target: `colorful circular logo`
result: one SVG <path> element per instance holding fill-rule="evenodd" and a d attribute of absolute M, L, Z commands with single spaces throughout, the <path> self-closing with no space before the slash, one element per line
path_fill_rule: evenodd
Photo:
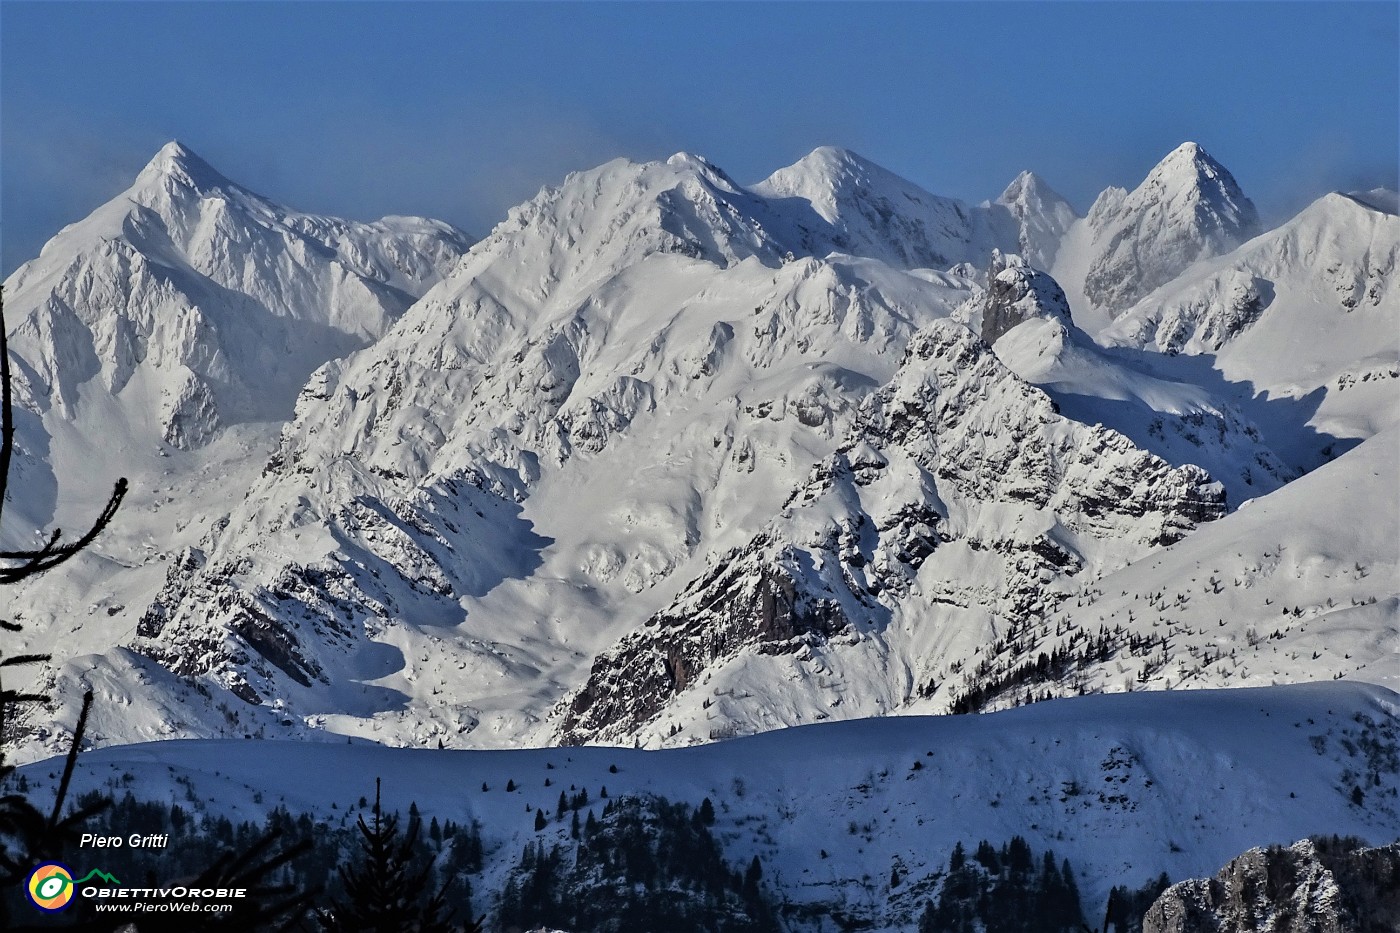
<path fill-rule="evenodd" d="M 66 866 L 59 863 L 50 862 L 39 865 L 29 876 L 26 887 L 29 898 L 36 907 L 47 912 L 56 912 L 67 908 L 74 897 L 74 884 L 71 870 Z"/>

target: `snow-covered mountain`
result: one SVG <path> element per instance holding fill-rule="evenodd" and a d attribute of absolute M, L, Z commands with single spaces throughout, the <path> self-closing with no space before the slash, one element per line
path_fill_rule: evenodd
<path fill-rule="evenodd" d="M 1257 233 L 1259 224 L 1256 210 L 1230 173 L 1195 142 L 1187 142 L 1170 152 L 1132 192 L 1117 187 L 1104 190 L 1076 230 L 1069 256 L 1063 254 L 1054 271 L 1079 288 L 1090 307 L 1114 316 L 1194 263 L 1229 251 Z"/>
<path fill-rule="evenodd" d="M 694 811 L 708 797 L 716 815 L 711 831 L 727 864 L 741 867 L 760 857 L 765 885 L 789 933 L 830 933 L 838 916 L 851 927 L 883 933 L 909 933 L 945 881 L 954 847 L 1024 837 L 1037 855 L 1049 849 L 1072 865 L 1085 917 L 1097 922 L 1112 886 L 1139 888 L 1164 872 L 1173 881 L 1204 877 L 1252 847 L 1289 843 L 1318 833 L 1354 836 L 1380 846 L 1400 837 L 1399 696 L 1380 687 L 1343 683 L 1242 690 L 1140 693 L 1059 700 L 986 716 L 898 717 L 811 726 L 684 749 L 548 748 L 490 752 L 383 748 L 372 744 L 225 741 L 167 742 L 94 750 L 81 757 L 73 793 L 97 789 L 183 807 L 188 816 L 257 821 L 277 807 L 349 828 L 379 776 L 387 809 L 404 813 L 412 803 L 423 820 L 479 827 L 486 856 L 482 870 L 470 876 L 474 913 L 494 917 L 527 844 L 574 853 L 568 816 L 555 817 L 560 790 L 586 794 L 581 820 L 624 798 L 660 796 Z M 55 761 L 22 769 L 32 795 L 45 800 L 59 778 Z M 118 872 L 123 854 L 118 850 L 104 867 Z M 538 830 L 535 808 L 548 817 Z"/>
<path fill-rule="evenodd" d="M 423 292 L 450 270 L 472 241 L 444 222 L 392 216 L 368 225 L 286 209 L 230 181 L 179 142 L 161 149 L 127 190 L 51 240 L 37 259 L 23 265 L 4 283 L 7 333 L 15 375 L 17 443 L 4 531 L 6 545 L 31 544 L 40 528 L 83 526 L 121 474 L 133 479 L 120 522 L 93 549 L 59 572 L 5 593 L 10 616 L 30 623 L 24 637 L 61 643 L 60 657 L 108 648 L 133 635 L 136 619 L 122 614 L 158 590 L 169 555 L 196 541 L 263 466 L 306 378 L 321 364 L 375 341 Z M 100 607 L 105 625 L 85 624 Z"/>
<path fill-rule="evenodd" d="M 1334 194 L 1322 197 L 1286 223 L 1217 258 L 1201 264 L 1125 312 L 1101 336 L 1104 342 L 1206 357 L 1228 381 L 1251 385 L 1255 392 L 1288 397 L 1309 408 L 1310 422 L 1322 434 L 1345 438 L 1367 437 L 1396 423 L 1400 344 L 1394 310 L 1400 303 L 1395 271 L 1400 260 L 1400 216 L 1378 196 Z"/>
<path fill-rule="evenodd" d="M 12 492 L 30 528 L 84 509 L 118 471 L 138 490 L 94 553 L 7 598 L 32 647 L 57 656 L 44 677 L 61 699 L 32 725 L 30 754 L 61 747 L 85 685 L 100 697 L 88 733 L 98 745 L 167 737 L 363 735 L 391 744 L 497 747 L 565 740 L 681 744 L 835 718 L 999 707 L 1049 694 L 1148 687 L 1204 687 L 1355 676 L 1392 686 L 1397 619 L 1394 497 L 1377 478 L 1394 474 L 1394 362 L 1393 218 L 1384 193 L 1324 199 L 1282 228 L 1243 243 L 1258 221 L 1226 170 L 1187 143 L 1131 193 L 1107 194 L 1083 221 L 1040 178 L 1023 173 L 997 201 L 975 207 L 931 194 L 848 151 L 825 148 L 749 187 L 693 154 L 644 165 L 619 159 L 540 191 L 476 244 L 437 222 L 397 219 L 366 226 L 293 213 L 232 184 L 178 145 L 162 151 L 130 191 L 58 237 L 5 285 L 13 353 L 22 378 L 21 461 Z M 1294 367 L 1286 343 L 1311 327 L 1323 334 Z M 1241 276 L 1251 276 L 1258 307 L 1230 304 Z M 1139 290 L 1105 297 L 1089 270 Z M 1283 602 L 1321 627 L 1278 624 Z"/>
<path fill-rule="evenodd" d="M 13 350 L 24 363 L 21 384 L 29 407 L 44 413 L 53 407 L 69 421 L 77 420 L 83 391 L 112 396 L 128 413 L 123 420 L 157 432 L 149 441 L 186 449 L 206 443 L 221 426 L 288 417 L 290 402 L 315 366 L 376 340 L 415 298 L 452 267 L 471 242 L 448 225 L 418 218 L 387 218 L 371 225 L 291 212 L 234 184 L 181 144 L 171 142 L 152 159 L 131 187 L 83 221 L 65 229 L 5 282 Z"/>
<path fill-rule="evenodd" d="M 994 202 L 1006 208 L 1016 220 L 1020 229 L 1018 237 L 1019 251 L 1035 268 L 1048 269 L 1053 267 L 1060 242 L 1079 216 L 1072 206 L 1035 173 L 1024 170 Z"/>

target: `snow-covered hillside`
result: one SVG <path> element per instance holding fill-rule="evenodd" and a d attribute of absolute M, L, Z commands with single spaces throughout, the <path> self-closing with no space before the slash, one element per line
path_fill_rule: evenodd
<path fill-rule="evenodd" d="M 167 742 L 92 751 L 81 757 L 73 790 L 104 789 L 235 819 L 260 819 L 275 806 L 352 826 L 358 802 L 382 779 L 385 807 L 402 812 L 413 802 L 424 820 L 479 822 L 486 851 L 484 872 L 471 878 L 475 910 L 491 913 L 526 843 L 570 846 L 569 821 L 552 815 L 561 789 L 585 791 L 592 811 L 623 796 L 659 795 L 695 808 L 708 796 L 716 810 L 713 831 L 729 864 L 741 866 L 760 856 L 767 887 L 792 933 L 835 930 L 835 916 L 871 931 L 911 931 L 960 841 L 970 852 L 981 839 L 1001 844 L 1015 835 L 1072 862 L 1086 917 L 1100 917 L 1110 886 L 1141 886 L 1165 871 L 1173 881 L 1206 875 L 1251 846 L 1285 844 L 1315 833 L 1351 834 L 1378 845 L 1400 838 L 1400 695 L 1360 683 L 1122 695 L 1059 700 L 986 716 L 890 718 L 804 727 L 687 749 L 563 748 L 489 752 L 389 749 L 364 743 L 312 744 L 248 741 Z M 50 760 L 22 769 L 38 800 L 55 785 L 61 762 Z M 535 807 L 550 815 L 545 828 L 536 830 Z"/>
<path fill-rule="evenodd" d="M 1084 577 L 1063 593 L 1063 603 L 1038 626 L 1023 627 L 994 645 L 979 646 L 963 680 L 976 695 L 972 708 L 996 708 L 1031 697 L 1117 690 L 1161 690 L 1208 686 L 1254 686 L 1324 679 L 1354 678 L 1400 688 L 1400 508 L 1396 494 L 1396 459 L 1400 436 L 1391 431 L 1369 440 L 1332 463 L 1210 524 L 1171 546 L 1110 573 Z"/>
<path fill-rule="evenodd" d="M 1395 310 L 1400 304 L 1395 272 L 1400 259 L 1400 218 L 1380 197 L 1337 194 L 1325 195 L 1290 221 L 1213 260 L 1203 262 L 1124 313 L 1100 337 L 1107 343 L 1203 357 L 1226 379 L 1276 401 L 1278 409 L 1296 408 L 1295 420 L 1305 419 L 1320 438 L 1365 439 L 1400 419 L 1400 336 Z"/>
<path fill-rule="evenodd" d="M 847 150 L 824 148 L 747 188 L 698 155 L 641 164 L 619 159 L 540 191 L 476 244 L 435 221 L 393 219 L 363 225 L 297 214 L 251 194 L 172 143 L 125 194 L 62 234 L 5 285 L 9 332 L 22 387 L 13 539 L 87 511 L 119 472 L 136 490 L 93 553 L 15 594 L 1 608 L 26 625 L 26 647 L 56 654 L 43 679 L 62 699 L 30 723 L 26 755 L 62 748 L 84 686 L 100 698 L 89 735 L 96 744 L 205 736 L 368 737 L 389 744 L 495 747 L 600 740 L 679 745 L 828 719 L 1001 706 L 1045 693 L 1357 678 L 1394 685 L 1383 668 L 1398 650 L 1394 470 L 1396 386 L 1395 218 L 1385 192 L 1325 198 L 1282 227 L 1257 237 L 1253 208 L 1225 169 L 1191 143 L 1170 154 L 1132 194 L 1107 192 L 1084 221 L 1039 178 L 1025 172 L 996 200 L 976 207 L 931 194 Z"/>

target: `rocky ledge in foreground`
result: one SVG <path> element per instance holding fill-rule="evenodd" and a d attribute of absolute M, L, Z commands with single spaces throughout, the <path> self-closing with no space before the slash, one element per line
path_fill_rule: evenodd
<path fill-rule="evenodd" d="M 1400 928 L 1400 841 L 1371 849 L 1355 838 L 1315 837 L 1284 847 L 1253 848 L 1231 861 L 1213 878 L 1187 880 L 1167 888 L 1148 911 L 1143 922 L 1143 933 L 1392 933 Z"/>

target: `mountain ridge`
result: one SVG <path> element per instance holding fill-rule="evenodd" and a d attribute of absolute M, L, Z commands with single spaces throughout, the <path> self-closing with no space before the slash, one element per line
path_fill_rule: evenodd
<path fill-rule="evenodd" d="M 298 213 L 245 191 L 174 143 L 152 159 L 141 206 L 117 199 L 65 233 L 16 279 L 15 350 L 21 374 L 24 519 L 39 528 L 55 514 L 59 486 L 113 463 L 143 479 L 139 516 L 22 612 L 37 650 L 61 646 L 44 682 L 142 710 L 93 728 L 101 743 L 241 729 L 279 735 L 355 734 L 393 743 L 498 746 L 596 734 L 567 722 L 581 691 L 611 695 L 631 728 L 608 739 L 677 744 L 831 718 L 1023 701 L 1022 666 L 1072 643 L 1089 661 L 1035 681 L 1038 690 L 1123 689 L 1113 665 L 1149 670 L 1143 683 L 1212 686 L 1226 669 L 1166 647 L 1205 651 L 1202 619 L 1173 641 L 1086 610 L 1098 580 L 1141 571 L 1155 607 L 1165 586 L 1145 569 L 1190 544 L 1252 496 L 1264 503 L 1319 466 L 1382 462 L 1389 370 L 1339 343 L 1316 373 L 1294 372 L 1254 335 L 1325 319 L 1329 304 L 1288 302 L 1316 277 L 1280 245 L 1302 227 L 1329 241 L 1339 272 L 1323 272 L 1359 295 L 1346 340 L 1365 342 L 1396 313 L 1385 262 L 1390 215 L 1354 198 L 1322 205 L 1330 226 L 1303 221 L 1230 248 L 1253 210 L 1223 168 L 1196 146 L 1181 146 L 1139 185 L 1141 205 L 1110 191 L 1084 220 L 1035 176 L 1022 173 L 997 202 L 975 207 L 933 195 L 846 150 L 822 149 L 748 188 L 702 157 L 679 153 L 664 162 L 613 161 L 545 188 L 471 246 L 439 222 L 397 218 L 361 225 Z M 1072 274 L 1095 216 L 1160 246 L 1168 279 L 1123 313 L 1106 347 Z M 1351 618 L 1364 634 L 1319 647 L 1293 628 L 1279 637 L 1318 655 L 1287 676 L 1340 676 L 1381 658 L 1396 636 L 1389 593 L 1329 582 L 1326 560 L 1286 591 L 1293 607 L 1376 597 Z M 1176 294 L 1247 274 L 1269 282 L 1277 296 L 1222 346 L 1163 343 L 1128 324 L 1168 319 Z M 304 329 L 295 366 L 237 342 L 305 320 L 339 335 Z M 1243 652 L 1276 610 L 1247 605 L 1215 637 Z M 33 722 L 31 754 L 61 744 L 76 712 L 63 703 Z M 132 432 L 104 462 L 90 454 L 94 420 Z M 703 618 L 694 643 L 665 645 L 689 599 Z M 159 316 L 111 315 L 107 294 L 139 310 L 157 292 Z M 113 621 L 65 632 L 66 618 L 91 607 Z M 100 269 L 105 291 L 77 289 L 77 267 Z M 737 637 L 715 613 L 750 601 Z M 1212 334 L 1213 296 L 1203 316 L 1175 315 Z M 269 404 L 240 410 L 228 385 Z M 71 290 L 47 306 L 49 278 Z M 1241 553 L 1273 554 L 1263 536 Z M 1274 525 L 1233 522 L 1271 538 Z M 64 404 L 42 405 L 50 385 Z"/>

